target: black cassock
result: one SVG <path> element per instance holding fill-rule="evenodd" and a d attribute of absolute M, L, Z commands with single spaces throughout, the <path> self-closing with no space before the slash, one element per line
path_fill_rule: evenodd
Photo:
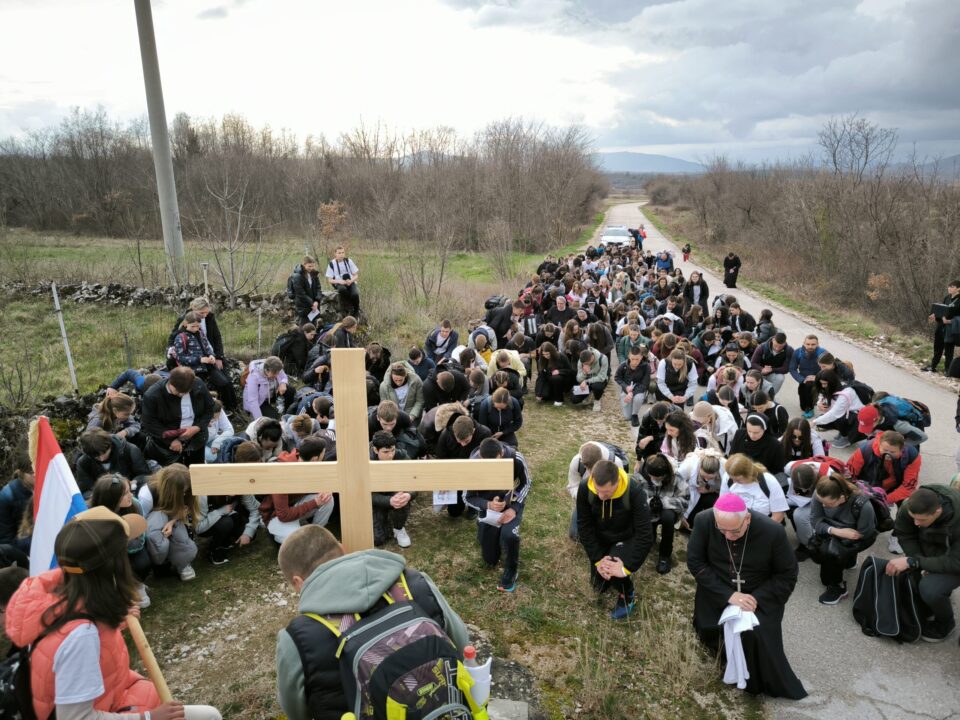
<path fill-rule="evenodd" d="M 736 289 L 741 263 L 739 256 L 735 255 L 732 258 L 728 256 L 724 258 L 723 262 L 724 274 L 724 284 L 729 288 Z"/>
<path fill-rule="evenodd" d="M 781 625 L 785 606 L 798 580 L 798 564 L 783 527 L 764 515 L 752 511 L 748 535 L 728 544 L 734 558 L 732 563 L 726 540 L 716 528 L 714 512 L 702 512 L 696 516 L 687 551 L 687 564 L 697 583 L 694 610 L 694 626 L 701 641 L 714 650 L 719 650 L 724 632 L 718 623 L 731 595 L 736 591 L 734 563 L 740 570 L 743 592 L 752 595 L 757 601 L 756 615 L 760 625 L 740 635 L 750 676 L 745 690 L 753 694 L 800 699 L 808 694 L 792 670 L 784 652 Z"/>

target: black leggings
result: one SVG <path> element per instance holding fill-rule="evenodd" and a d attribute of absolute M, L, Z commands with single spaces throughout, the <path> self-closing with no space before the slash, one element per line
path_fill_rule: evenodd
<path fill-rule="evenodd" d="M 219 398 L 226 409 L 231 410 L 235 408 L 236 404 L 236 392 L 230 379 L 226 373 L 214 366 L 207 366 L 208 370 L 197 375 L 207 384 L 209 389 L 217 392 Z"/>
<path fill-rule="evenodd" d="M 942 322 L 938 321 L 934 336 L 933 353 L 933 358 L 930 366 L 935 370 L 939 364 L 941 357 L 943 357 L 945 370 L 949 371 L 953 359 L 955 348 L 955 343 L 946 343 L 945 339 L 946 327 Z"/>
<path fill-rule="evenodd" d="M 670 558 L 672 554 L 675 530 L 675 526 L 677 519 L 677 512 L 673 510 L 663 509 L 660 513 L 658 520 L 652 521 L 652 527 L 655 538 L 656 534 L 656 528 L 659 523 L 661 530 L 661 537 L 659 547 L 659 558 Z"/>
<path fill-rule="evenodd" d="M 337 285 L 337 292 L 341 305 L 342 311 L 355 317 L 358 316 L 360 300 L 359 293 L 356 282 L 348 286 L 342 285 Z"/>
<path fill-rule="evenodd" d="M 242 535 L 247 522 L 247 517 L 242 513 L 238 511 L 223 516 L 208 530 L 200 534 L 201 537 L 210 538 L 209 548 L 211 553 L 217 550 L 225 550 L 231 548 Z"/>
<path fill-rule="evenodd" d="M 813 410 L 815 406 L 817 397 L 819 393 L 819 388 L 816 382 L 803 382 L 798 385 L 798 390 L 799 402 L 801 410 L 805 412 Z"/>

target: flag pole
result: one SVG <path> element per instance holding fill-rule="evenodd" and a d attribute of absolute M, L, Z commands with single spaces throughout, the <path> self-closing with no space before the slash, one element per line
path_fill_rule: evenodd
<path fill-rule="evenodd" d="M 147 640 L 138 618 L 131 614 L 126 617 L 127 627 L 140 655 L 148 675 L 156 688 L 162 703 L 168 703 L 174 701 L 157 661 Z"/>

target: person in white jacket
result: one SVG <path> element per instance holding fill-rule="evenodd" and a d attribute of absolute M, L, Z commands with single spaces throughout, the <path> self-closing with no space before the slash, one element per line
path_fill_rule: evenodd
<path fill-rule="evenodd" d="M 691 414 L 691 418 L 697 427 L 697 434 L 705 433 L 715 440 L 720 449 L 724 454 L 728 453 L 738 427 L 731 411 L 722 406 L 714 406 L 704 400 L 695 404 Z"/>
<path fill-rule="evenodd" d="M 235 431 L 226 413 L 220 400 L 214 400 L 214 412 L 208 427 L 208 432 L 205 453 L 205 462 L 209 464 L 215 462 L 220 446 L 225 439 L 234 435 Z"/>
<path fill-rule="evenodd" d="M 817 373 L 816 380 L 821 389 L 817 408 L 823 413 L 811 421 L 815 429 L 819 431 L 830 429 L 836 430 L 838 435 L 831 445 L 838 448 L 847 447 L 864 436 L 859 434 L 857 414 L 864 406 L 853 388 L 843 386 L 838 374 L 832 370 L 824 370 Z"/>
<path fill-rule="evenodd" d="M 678 479 L 687 483 L 689 490 L 689 499 L 685 513 L 681 521 L 683 527 L 689 530 L 695 517 L 699 512 L 712 508 L 719 496 L 721 483 L 725 480 L 722 468 L 724 457 L 719 451 L 704 449 L 688 454 L 677 470 Z"/>

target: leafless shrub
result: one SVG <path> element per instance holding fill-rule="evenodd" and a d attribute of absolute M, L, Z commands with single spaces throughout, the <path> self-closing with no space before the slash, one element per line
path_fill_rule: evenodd
<path fill-rule="evenodd" d="M 0 405 L 11 411 L 29 415 L 37 408 L 40 399 L 46 367 L 46 362 L 44 356 L 31 347 L 25 347 L 17 354 L 11 355 L 16 359 L 12 362 L 7 362 L 0 366 Z"/>

